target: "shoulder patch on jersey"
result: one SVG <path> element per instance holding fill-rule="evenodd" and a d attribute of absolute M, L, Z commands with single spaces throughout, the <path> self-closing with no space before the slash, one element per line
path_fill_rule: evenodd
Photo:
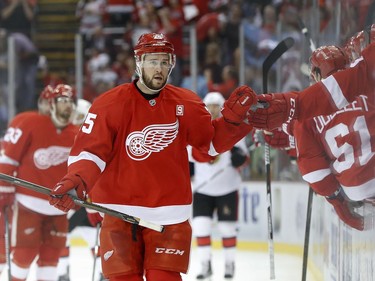
<path fill-rule="evenodd" d="M 176 116 L 183 116 L 184 114 L 184 105 L 176 105 Z"/>

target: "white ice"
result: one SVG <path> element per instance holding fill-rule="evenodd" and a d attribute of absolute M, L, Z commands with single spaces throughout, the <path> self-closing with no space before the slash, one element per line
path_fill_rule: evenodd
<path fill-rule="evenodd" d="M 270 280 L 270 257 L 268 252 L 246 251 L 238 250 L 236 260 L 236 273 L 233 281 L 266 281 Z M 70 268 L 70 274 L 71 281 L 92 281 L 93 260 L 91 253 L 87 247 L 79 246 L 71 247 Z M 275 280 L 280 281 L 286 281 L 301 280 L 302 272 L 302 261 L 301 257 L 294 255 L 275 253 Z M 222 253 L 219 249 L 213 251 L 213 255 L 212 268 L 214 273 L 212 281 L 224 281 L 224 265 Z M 199 272 L 199 263 L 197 259 L 197 254 L 194 248 L 192 249 L 190 268 L 188 274 L 183 276 L 183 281 L 193 281 Z M 35 268 L 32 267 L 27 281 L 35 281 Z M 5 271 L 0 277 L 0 281 L 7 281 L 7 275 Z M 308 273 L 307 280 L 309 281 L 313 280 L 312 276 Z M 93 280 L 97 281 L 98 279 Z"/>

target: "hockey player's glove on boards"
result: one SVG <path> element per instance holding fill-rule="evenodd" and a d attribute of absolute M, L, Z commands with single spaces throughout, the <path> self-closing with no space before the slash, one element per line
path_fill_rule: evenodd
<path fill-rule="evenodd" d="M 343 192 L 341 188 L 337 191 L 332 195 L 325 198 L 334 208 L 337 214 L 342 221 L 346 224 L 358 230 L 364 230 L 364 217 L 355 212 L 355 206 L 358 206 L 358 202 L 350 201 Z"/>
<path fill-rule="evenodd" d="M 86 187 L 84 182 L 79 176 L 75 175 L 70 175 L 68 174 L 58 183 L 56 185 L 52 191 L 51 190 L 50 196 L 49 203 L 55 207 L 67 213 L 70 209 L 75 209 L 75 204 L 71 196 L 74 196 L 82 200 L 86 200 L 87 196 Z"/>
<path fill-rule="evenodd" d="M 297 118 L 297 94 L 293 92 L 288 93 L 279 94 L 265 94 L 257 96 L 259 104 L 264 104 L 264 107 L 258 107 L 255 111 L 251 110 L 249 111 L 248 120 L 249 124 L 256 128 L 263 129 L 272 130 L 276 128 L 281 127 L 283 123 L 290 123 L 292 120 Z"/>
<path fill-rule="evenodd" d="M 0 211 L 2 211 L 5 207 L 13 205 L 15 197 L 15 187 L 11 186 L 0 186 Z M 2 183 L 1 181 L 0 183 Z"/>
<path fill-rule="evenodd" d="M 257 103 L 256 93 L 249 87 L 245 85 L 246 86 L 241 86 L 235 89 L 231 94 L 229 98 L 225 101 L 224 106 L 221 112 L 225 120 L 230 123 L 237 125 L 241 124 L 246 118 L 249 110 L 251 106 Z"/>

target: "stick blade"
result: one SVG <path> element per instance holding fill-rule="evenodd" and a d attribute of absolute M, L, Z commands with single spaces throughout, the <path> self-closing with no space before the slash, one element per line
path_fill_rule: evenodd
<path fill-rule="evenodd" d="M 295 40 L 291 37 L 286 38 L 280 42 L 278 44 L 271 52 L 264 61 L 263 64 L 263 73 L 268 71 L 273 64 L 288 50 L 294 45 Z"/>
<path fill-rule="evenodd" d="M 295 41 L 292 37 L 287 37 L 278 43 L 278 44 L 271 52 L 264 61 L 262 66 L 263 78 L 263 93 L 267 93 L 267 83 L 268 73 L 273 64 L 287 51 L 294 45 Z"/>

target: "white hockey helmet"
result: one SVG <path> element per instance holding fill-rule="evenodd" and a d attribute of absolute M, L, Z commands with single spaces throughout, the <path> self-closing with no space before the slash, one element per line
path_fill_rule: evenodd
<path fill-rule="evenodd" d="M 73 124 L 75 125 L 79 125 L 83 124 L 84 121 L 88 112 L 89 112 L 89 108 L 90 108 L 92 104 L 88 101 L 84 99 L 78 99 L 77 101 L 77 105 L 73 120 L 72 121 Z"/>
<path fill-rule="evenodd" d="M 218 92 L 211 92 L 207 93 L 203 100 L 203 101 L 205 104 L 206 105 L 218 105 L 221 107 L 223 107 L 225 100 L 222 94 Z"/>

